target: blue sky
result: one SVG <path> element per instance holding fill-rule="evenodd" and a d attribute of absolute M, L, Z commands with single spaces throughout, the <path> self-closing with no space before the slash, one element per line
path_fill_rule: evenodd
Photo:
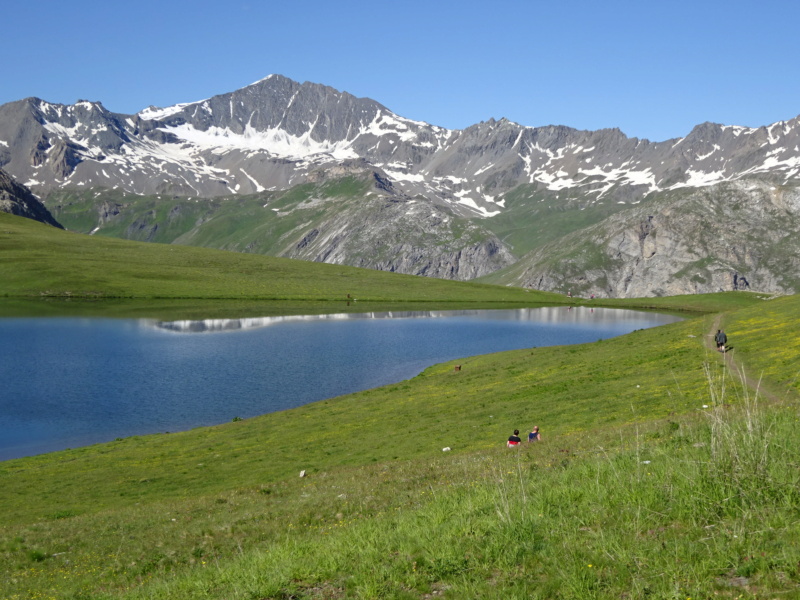
<path fill-rule="evenodd" d="M 114 112 L 135 113 L 151 104 L 162 107 L 233 91 L 275 72 L 299 81 L 311 81 L 376 100 L 401 116 L 457 130 L 486 119 L 505 117 L 529 127 L 556 124 L 591 130 L 616 126 L 629 136 L 659 141 L 686 135 L 693 126 L 706 121 L 754 127 L 793 118 L 800 113 L 800 3 L 793 0 L 661 1 L 494 0 L 490 1 L 286 0 L 104 1 L 2 0 L 0 104 L 30 96 L 68 105 L 79 99 L 98 100 Z"/>

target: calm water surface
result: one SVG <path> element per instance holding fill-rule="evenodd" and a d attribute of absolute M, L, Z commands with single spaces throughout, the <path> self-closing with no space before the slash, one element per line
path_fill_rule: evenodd
<path fill-rule="evenodd" d="M 0 460 L 107 441 L 126 436 L 187 429 L 272 412 L 413 377 L 429 365 L 456 358 L 520 348 L 590 342 L 678 320 L 672 316 L 621 310 L 559 307 L 537 309 L 349 314 L 301 317 L 169 322 L 66 318 L 0 319 Z"/>

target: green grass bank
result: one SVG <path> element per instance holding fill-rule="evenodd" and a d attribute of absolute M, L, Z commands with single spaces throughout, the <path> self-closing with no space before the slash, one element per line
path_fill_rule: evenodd
<path fill-rule="evenodd" d="M 717 312 L 746 306 L 761 296 L 749 293 L 620 300 L 569 298 L 560 294 L 468 282 L 457 282 L 340 266 L 186 246 L 134 242 L 62 231 L 21 217 L 0 213 L 0 316 L 89 316 L 176 319 L 259 316 L 420 309 L 514 308 L 519 306 L 588 304 L 668 311 Z"/>
<path fill-rule="evenodd" d="M 23 218 L 0 212 L 0 298 L 142 299 L 249 300 L 337 302 L 417 303 L 470 302 L 559 303 L 563 295 L 483 284 L 450 281 L 333 265 L 193 247 L 128 241 L 63 231 Z"/>
<path fill-rule="evenodd" d="M 754 294 L 715 295 L 596 303 L 688 311 L 683 322 L 579 346 L 537 348 L 473 357 L 433 366 L 411 380 L 274 414 L 185 432 L 128 438 L 100 445 L 0 463 L 0 598 L 8 599 L 525 598 L 791 598 L 800 596 L 798 373 L 798 297 L 766 299 Z M 0 293 L 9 312 L 25 313 L 33 297 L 43 314 L 100 310 L 123 317 L 151 312 L 203 314 L 212 298 L 234 298 L 239 311 L 296 310 L 292 299 L 323 310 L 358 289 L 378 306 L 393 302 L 523 303 L 538 293 L 294 262 L 271 271 L 274 259 L 205 250 L 105 240 L 46 230 L 0 215 Z M 544 441 L 509 451 L 503 443 L 513 428 L 525 429 L 540 424 Z M 729 333 L 734 362 L 708 348 L 708 335 L 719 322 Z M 330 274 L 340 269 L 354 279 L 347 286 Z M 98 297 L 120 297 L 98 305 L 88 300 L 92 289 Z M 262 281 L 244 269 L 250 258 Z M 187 252 L 175 264 L 164 255 Z M 286 298 L 287 304 L 263 304 L 268 299 Z"/>

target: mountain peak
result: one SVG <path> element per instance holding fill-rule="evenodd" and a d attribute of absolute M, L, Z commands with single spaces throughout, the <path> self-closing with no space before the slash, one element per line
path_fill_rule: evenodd
<path fill-rule="evenodd" d="M 198 101 L 161 108 L 151 106 L 130 117 L 107 112 L 100 102 L 81 100 L 71 107 L 36 101 L 38 111 L 13 103 L 0 107 L 0 161 L 13 174 L 43 192 L 60 186 L 120 186 L 132 193 L 173 192 L 208 197 L 287 187 L 305 180 L 313 168 L 359 158 L 386 173 L 401 191 L 451 205 L 459 213 L 487 216 L 501 212 L 500 196 L 522 184 L 549 191 L 576 189 L 591 203 L 613 197 L 623 202 L 638 201 L 645 193 L 677 187 L 693 187 L 734 179 L 745 173 L 800 178 L 797 120 L 757 130 L 703 123 L 675 143 L 646 143 L 627 137 L 618 127 L 588 132 L 561 125 L 525 127 L 502 116 L 454 132 L 400 117 L 378 102 L 313 82 L 300 83 L 280 74 L 271 74 L 243 88 Z"/>

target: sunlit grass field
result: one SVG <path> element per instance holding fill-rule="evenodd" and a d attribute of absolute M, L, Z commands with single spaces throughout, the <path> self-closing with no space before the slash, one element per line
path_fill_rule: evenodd
<path fill-rule="evenodd" d="M 461 359 L 431 367 L 411 380 L 264 416 L 186 432 L 127 438 L 105 444 L 0 463 L 0 598 L 18 599 L 513 598 L 800 598 L 800 468 L 797 296 L 771 299 L 747 293 L 662 299 L 673 310 L 706 311 L 681 322 L 579 346 L 536 348 Z M 768 394 L 755 392 L 707 342 L 718 317 L 728 333 L 733 357 Z M 508 450 L 504 441 L 515 427 L 525 434 L 539 424 L 544 441 Z M 122 314 L 135 309 L 123 302 Z"/>
<path fill-rule="evenodd" d="M 24 218 L 0 212 L 0 298 L 45 298 L 204 299 L 296 301 L 361 302 L 490 302 L 557 303 L 564 297 L 557 294 L 482 284 L 450 281 L 334 265 L 193 247 L 139 242 L 92 236 L 59 230 Z"/>
<path fill-rule="evenodd" d="M 418 309 L 507 308 L 523 306 L 587 304 L 589 300 L 533 290 L 445 280 L 202 248 L 150 243 L 141 243 L 62 231 L 21 217 L 0 213 L 0 316 L 64 316 L 145 317 L 171 319 L 259 316 Z M 725 311 L 748 305 L 761 296 L 743 293 L 619 300 L 597 299 L 590 301 L 599 306 L 702 312 Z"/>

